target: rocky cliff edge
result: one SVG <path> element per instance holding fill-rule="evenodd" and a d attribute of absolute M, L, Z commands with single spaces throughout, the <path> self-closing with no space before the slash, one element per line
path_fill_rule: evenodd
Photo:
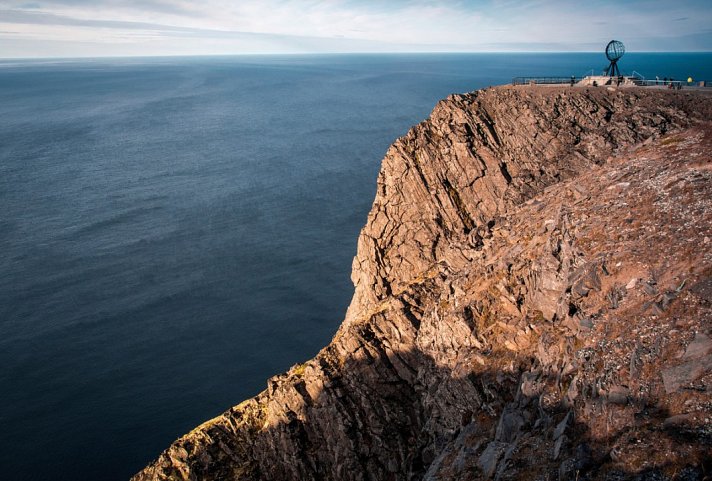
<path fill-rule="evenodd" d="M 200 426 L 176 441 L 133 480 L 616 480 L 623 479 L 694 480 L 710 479 L 712 435 L 712 142 L 712 98 L 705 94 L 662 90 L 540 87 L 500 87 L 449 97 L 439 103 L 429 117 L 388 149 L 379 174 L 377 196 L 359 240 L 352 275 L 356 290 L 345 320 L 331 343 L 313 359 L 269 380 L 267 390 Z"/>

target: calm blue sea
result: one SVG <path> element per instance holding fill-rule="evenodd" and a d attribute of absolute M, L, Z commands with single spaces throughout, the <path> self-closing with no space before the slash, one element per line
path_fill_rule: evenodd
<path fill-rule="evenodd" d="M 373 199 L 380 160 L 391 142 L 427 116 L 437 100 L 449 94 L 508 82 L 516 75 L 582 75 L 605 66 L 604 54 L 454 54 L 450 55 L 290 56 L 36 61 L 0 61 L 0 478 L 7 480 L 125 480 L 186 431 L 264 388 L 267 378 L 311 357 L 331 339 L 342 319 L 352 291 L 349 275 L 357 237 Z M 712 54 L 629 54 L 621 60 L 621 69 L 649 76 L 712 79 Z"/>

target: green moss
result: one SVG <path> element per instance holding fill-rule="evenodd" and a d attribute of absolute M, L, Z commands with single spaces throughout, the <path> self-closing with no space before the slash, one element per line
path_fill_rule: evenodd
<path fill-rule="evenodd" d="M 293 368 L 292 373 L 296 376 L 300 378 L 304 375 L 307 364 L 303 363 L 304 364 L 299 364 Z"/>
<path fill-rule="evenodd" d="M 669 137 L 664 139 L 660 141 L 660 144 L 664 146 L 675 144 L 680 142 L 681 140 L 679 137 L 675 136 L 671 137 Z"/>

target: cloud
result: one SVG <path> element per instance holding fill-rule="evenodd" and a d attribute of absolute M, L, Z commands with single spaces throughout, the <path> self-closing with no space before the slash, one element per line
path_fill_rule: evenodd
<path fill-rule="evenodd" d="M 86 27 L 126 29 L 155 29 L 175 31 L 189 31 L 197 29 L 184 28 L 166 25 L 132 21 L 99 20 L 93 19 L 79 19 L 66 16 L 40 12 L 30 12 L 22 10 L 0 10 L 0 17 L 5 24 L 46 25 L 54 25 Z"/>
<path fill-rule="evenodd" d="M 0 7 L 4 8 L 21 9 L 43 9 L 49 11 L 85 10 L 90 10 L 123 9 L 141 14 L 151 13 L 174 14 L 182 15 L 185 14 L 194 14 L 201 11 L 190 7 L 191 3 L 180 0 L 80 0 L 42 0 L 35 2 L 18 3 L 5 1 L 0 1 Z"/>
<path fill-rule="evenodd" d="M 612 38 L 635 39 L 633 43 L 643 49 L 712 50 L 712 35 L 708 27 L 712 22 L 712 10 L 702 0 L 628 0 L 575 3 L 562 0 L 454 0 L 446 2 L 430 0 L 243 0 L 206 0 L 199 2 L 184 0 L 39 0 L 35 2 L 0 0 L 0 53 L 0 57 L 53 55 L 61 44 L 67 49 L 66 55 L 73 56 L 72 45 L 81 45 L 81 53 L 94 49 L 100 55 L 133 55 L 137 51 L 153 55 L 189 53 L 244 53 L 386 51 L 572 50 L 584 45 L 601 45 Z"/>

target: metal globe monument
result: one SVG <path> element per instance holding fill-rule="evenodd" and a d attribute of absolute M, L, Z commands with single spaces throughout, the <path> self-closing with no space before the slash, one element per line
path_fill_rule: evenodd
<path fill-rule="evenodd" d="M 607 45 L 605 50 L 606 56 L 610 62 L 609 66 L 606 68 L 605 73 L 608 76 L 620 76 L 621 74 L 619 69 L 617 65 L 618 60 L 624 55 L 625 51 L 624 45 L 621 41 L 615 40 L 611 40 Z"/>

